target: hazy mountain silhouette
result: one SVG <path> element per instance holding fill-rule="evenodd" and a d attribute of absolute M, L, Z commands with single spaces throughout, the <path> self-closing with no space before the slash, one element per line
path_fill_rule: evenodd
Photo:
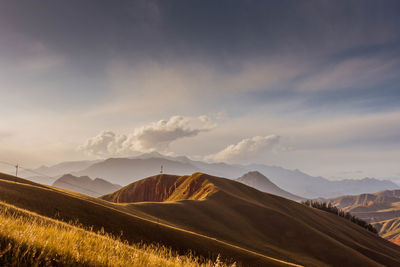
<path fill-rule="evenodd" d="M 378 191 L 387 190 L 399 189 L 398 185 L 388 180 L 380 180 L 372 178 L 356 179 L 349 179 L 332 181 L 322 177 L 316 177 L 308 175 L 298 170 L 290 170 L 279 167 L 256 164 L 248 165 L 247 167 L 260 172 L 281 188 L 294 194 L 304 197 L 309 198 L 324 197 L 328 198 L 342 195 L 368 193 L 373 193 Z"/>
<path fill-rule="evenodd" d="M 297 196 L 286 191 L 280 188 L 269 180 L 269 179 L 259 172 L 257 171 L 253 171 L 247 173 L 240 177 L 235 180 L 249 186 L 257 189 L 261 191 L 279 196 L 296 201 L 302 201 L 306 200 L 305 198 Z"/>
<path fill-rule="evenodd" d="M 199 171 L 199 169 L 192 165 L 187 163 L 182 163 L 178 161 L 174 161 L 164 158 L 150 158 L 146 159 L 134 158 L 112 158 L 96 163 L 81 171 L 77 172 L 78 175 L 87 175 L 93 177 L 99 177 L 124 185 L 138 180 L 142 177 L 153 175 L 159 173 L 162 165 L 164 173 L 175 174 L 185 174 Z"/>
<path fill-rule="evenodd" d="M 138 180 L 143 177 L 154 175 L 160 172 L 161 165 L 163 165 L 164 173 L 182 175 L 200 171 L 214 175 L 234 179 L 241 176 L 250 171 L 257 171 L 264 175 L 273 183 L 282 189 L 300 197 L 309 198 L 316 198 L 320 197 L 327 198 L 344 195 L 366 193 L 373 193 L 378 191 L 387 190 L 399 189 L 398 185 L 388 180 L 380 180 L 372 178 L 365 178 L 360 180 L 350 179 L 335 181 L 331 181 L 322 177 L 316 177 L 308 175 L 298 170 L 290 170 L 279 167 L 260 164 L 244 165 L 221 163 L 210 163 L 199 161 L 195 161 L 183 156 L 179 157 L 175 157 L 165 156 L 155 152 L 129 158 L 113 158 L 97 161 L 67 162 L 44 168 L 45 172 L 49 173 L 50 169 L 52 174 L 61 176 L 66 173 L 70 173 L 77 176 L 81 176 L 98 177 L 118 184 L 125 185 Z"/>
<path fill-rule="evenodd" d="M 53 186 L 85 194 L 96 197 L 113 192 L 121 188 L 121 185 L 113 184 L 103 179 L 98 178 L 92 179 L 87 176 L 83 176 L 77 177 L 70 174 L 66 174 L 61 177 L 54 182 Z"/>

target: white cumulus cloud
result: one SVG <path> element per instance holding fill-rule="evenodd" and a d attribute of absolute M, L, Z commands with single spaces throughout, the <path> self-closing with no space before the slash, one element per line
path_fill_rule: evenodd
<path fill-rule="evenodd" d="M 235 162 L 250 159 L 255 157 L 266 151 L 273 149 L 279 142 L 280 137 L 276 135 L 269 135 L 267 136 L 257 136 L 250 138 L 246 138 L 235 144 L 231 144 L 224 149 L 214 154 L 209 155 L 205 157 L 205 160 L 211 161 L 222 162 Z"/>
<path fill-rule="evenodd" d="M 162 120 L 137 128 L 131 134 L 117 134 L 111 131 L 104 131 L 86 141 L 86 142 L 78 148 L 90 155 L 101 156 L 109 156 L 116 155 L 125 156 L 134 154 L 140 152 L 146 152 L 157 151 L 168 152 L 167 149 L 172 142 L 182 138 L 195 136 L 202 132 L 208 131 L 215 127 L 215 126 L 207 116 L 192 117 L 174 116 L 166 120 Z"/>

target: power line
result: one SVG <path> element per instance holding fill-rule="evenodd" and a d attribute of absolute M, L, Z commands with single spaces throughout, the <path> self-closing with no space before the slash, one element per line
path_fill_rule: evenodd
<path fill-rule="evenodd" d="M 0 160 L 0 163 L 11 166 L 16 168 L 16 176 L 17 178 L 18 170 L 19 169 L 20 169 L 33 173 L 37 175 L 43 176 L 53 180 L 53 181 L 57 181 L 61 183 L 67 184 L 76 188 L 79 188 L 84 190 L 84 191 L 93 193 L 100 196 L 105 194 L 97 192 L 87 188 L 81 187 L 81 186 L 66 182 L 67 181 L 59 181 L 58 178 L 52 177 L 48 175 L 41 173 L 38 172 L 28 168 L 23 167 L 18 164 L 15 165 L 15 164 L 9 162 L 3 161 Z M 34 182 L 31 179 L 27 178 L 24 177 L 24 179 Z"/>

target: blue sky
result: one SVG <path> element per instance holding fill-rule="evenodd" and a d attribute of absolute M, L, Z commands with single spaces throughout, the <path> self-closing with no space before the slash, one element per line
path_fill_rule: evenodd
<path fill-rule="evenodd" d="M 165 153 L 190 156 L 194 158 L 241 163 L 257 162 L 299 169 L 329 178 L 400 177 L 400 45 L 400 3 L 396 1 L 120 1 L 4 1 L 0 2 L 0 143 L 4 160 L 21 162 L 30 166 L 88 158 L 131 155 L 155 150 Z"/>

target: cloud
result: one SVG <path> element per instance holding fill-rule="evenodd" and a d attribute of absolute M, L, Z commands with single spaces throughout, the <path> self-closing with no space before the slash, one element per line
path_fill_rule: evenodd
<path fill-rule="evenodd" d="M 203 115 L 195 118 L 191 117 L 175 116 L 172 117 L 167 120 L 162 120 L 137 128 L 130 134 L 121 134 L 119 135 L 111 131 L 104 131 L 96 136 L 89 139 L 82 145 L 78 148 L 90 155 L 100 156 L 121 155 L 131 155 L 140 152 L 145 152 L 158 151 L 167 152 L 169 145 L 175 141 L 183 138 L 195 136 L 202 132 L 208 131 L 215 127 L 215 126 L 208 117 Z"/>
<path fill-rule="evenodd" d="M 224 149 L 214 154 L 209 155 L 205 157 L 205 160 L 212 161 L 234 162 L 256 157 L 266 151 L 274 148 L 279 142 L 280 137 L 276 135 L 270 135 L 268 136 L 257 136 L 250 138 L 246 138 L 235 144 L 231 144 Z"/>
<path fill-rule="evenodd" d="M 355 88 L 372 87 L 385 81 L 398 77 L 397 69 L 400 63 L 398 59 L 390 59 L 383 57 L 376 56 L 374 57 L 356 57 L 342 60 L 342 61 L 332 64 L 328 64 L 328 67 L 307 76 L 305 80 L 298 86 L 297 90 L 300 91 L 309 92 L 333 90 L 341 90 L 351 88 Z"/>

